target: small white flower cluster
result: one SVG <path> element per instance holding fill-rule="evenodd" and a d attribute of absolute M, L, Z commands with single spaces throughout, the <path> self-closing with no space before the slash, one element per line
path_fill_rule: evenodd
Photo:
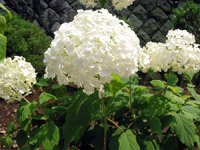
<path fill-rule="evenodd" d="M 98 0 L 79 0 L 81 4 L 85 5 L 86 8 L 93 8 L 98 4 Z"/>
<path fill-rule="evenodd" d="M 197 47 L 200 45 L 195 44 L 195 37 L 190 32 L 189 34 L 186 30 L 182 30 L 176 29 L 178 30 L 170 30 L 167 35 L 167 39 L 165 43 L 157 43 L 151 42 L 147 43 L 145 47 L 143 48 L 143 52 L 149 56 L 150 60 L 150 64 L 148 65 L 142 65 L 143 67 L 143 71 L 146 71 L 151 68 L 154 71 L 165 71 L 165 72 L 170 69 L 175 72 L 181 73 L 188 72 L 198 72 L 200 69 L 200 49 Z"/>
<path fill-rule="evenodd" d="M 46 72 L 45 77 L 49 78 L 53 78 L 57 77 L 58 83 L 66 85 L 70 82 L 72 82 L 78 86 L 84 88 L 84 92 L 88 94 L 93 93 L 95 88 L 99 90 L 100 86 L 101 85 L 111 81 L 112 79 L 111 74 L 114 73 L 118 74 L 123 77 L 128 77 L 133 74 L 138 70 L 138 66 L 139 52 L 141 48 L 139 44 L 139 40 L 137 36 L 125 22 L 120 20 L 111 14 L 105 9 L 95 11 L 89 10 L 84 11 L 80 9 L 72 22 L 68 23 L 63 23 L 59 29 L 59 30 L 55 32 L 55 39 L 52 41 L 51 46 L 45 53 L 45 57 L 44 61 L 46 64 Z"/>
<path fill-rule="evenodd" d="M 20 100 L 25 96 L 29 94 L 32 87 L 36 82 L 36 74 L 34 69 L 30 63 L 26 62 L 24 58 L 23 57 L 15 56 L 14 59 L 8 58 L 4 59 L 1 63 L 0 61 L 0 97 L 9 102 L 16 100 Z"/>
<path fill-rule="evenodd" d="M 126 8 L 132 4 L 135 0 L 112 0 L 112 4 L 115 8 L 117 10 L 123 10 L 121 9 Z"/>
<path fill-rule="evenodd" d="M 112 0 L 112 4 L 116 10 L 123 10 L 121 9 L 126 8 L 134 2 L 136 0 Z M 98 0 L 79 0 L 80 2 L 88 8 L 93 8 L 98 4 Z"/>

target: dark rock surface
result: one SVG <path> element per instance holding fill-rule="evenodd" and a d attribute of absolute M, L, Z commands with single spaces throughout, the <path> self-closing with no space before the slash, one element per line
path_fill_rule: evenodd
<path fill-rule="evenodd" d="M 133 30 L 137 33 L 141 41 L 142 45 L 151 40 L 159 42 L 164 40 L 166 34 L 167 34 L 168 30 L 173 28 L 172 20 L 172 8 L 183 4 L 183 0 L 178 2 L 174 3 L 174 0 L 136 0 L 132 5 L 125 9 L 121 11 L 112 10 L 113 6 L 109 6 L 108 10 L 112 13 L 116 15 L 120 18 L 128 22 Z M 87 9 L 81 4 L 80 4 L 78 0 L 0 0 L 1 3 L 6 4 L 7 7 L 20 14 L 26 19 L 28 19 L 34 22 L 44 28 L 47 33 L 52 36 L 54 35 L 53 33 L 58 29 L 63 22 L 68 22 L 72 21 L 77 12 L 78 9 Z"/>

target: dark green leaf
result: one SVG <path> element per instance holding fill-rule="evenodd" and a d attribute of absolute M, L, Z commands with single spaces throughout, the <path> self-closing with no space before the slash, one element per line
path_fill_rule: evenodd
<path fill-rule="evenodd" d="M 7 129 L 7 131 L 8 133 L 12 133 L 15 129 L 15 122 L 13 121 L 11 121 L 8 126 Z"/>
<path fill-rule="evenodd" d="M 119 138 L 119 150 L 140 150 L 140 148 L 137 142 L 136 137 L 130 129 L 126 130 L 128 131 L 123 132 Z"/>
<path fill-rule="evenodd" d="M 30 137 L 29 144 L 33 145 L 42 144 L 42 146 L 44 149 L 45 150 L 51 150 L 56 149 L 54 148 L 58 145 L 59 141 L 59 130 L 57 126 L 53 123 L 48 123 L 46 124 L 45 124 L 36 129 L 33 135 Z"/>
<path fill-rule="evenodd" d="M 28 137 L 27 132 L 26 132 L 22 130 L 18 131 L 18 132 L 16 136 L 16 141 L 18 145 L 20 148 L 24 146 L 26 144 L 27 140 Z"/>
<path fill-rule="evenodd" d="M 49 101 L 50 100 L 56 100 L 57 98 L 55 96 L 48 93 L 42 93 L 39 98 L 39 103 L 42 104 L 43 104 Z"/>
<path fill-rule="evenodd" d="M 178 77 L 174 74 L 170 73 L 165 73 L 165 76 L 164 74 L 166 81 L 167 79 L 167 84 L 170 85 L 176 85 L 178 81 Z"/>
<path fill-rule="evenodd" d="M 99 0 L 100 3 L 103 8 L 107 2 L 107 0 Z"/>
<path fill-rule="evenodd" d="M 66 147 L 73 141 L 75 141 L 79 139 L 83 134 L 89 125 L 89 121 L 91 120 L 92 115 L 95 115 L 98 111 L 99 113 L 99 98 L 97 93 L 91 94 L 93 95 L 88 96 L 81 91 L 76 93 L 72 99 L 72 103 L 68 110 L 66 117 L 65 124 L 64 123 L 63 133 L 65 141 L 65 147 Z"/>
<path fill-rule="evenodd" d="M 175 130 L 176 134 L 182 143 L 186 145 L 190 148 L 193 148 L 195 140 L 195 127 L 193 122 L 192 119 L 188 118 L 183 114 L 175 114 L 175 118 L 176 122 L 174 125 Z"/>
<path fill-rule="evenodd" d="M 154 132 L 160 135 L 162 134 L 161 125 L 160 119 L 157 117 L 153 118 L 149 121 L 150 128 L 151 127 L 152 128 Z"/>

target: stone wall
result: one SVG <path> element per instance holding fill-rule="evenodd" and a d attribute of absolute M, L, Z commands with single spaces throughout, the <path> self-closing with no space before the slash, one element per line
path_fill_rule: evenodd
<path fill-rule="evenodd" d="M 133 29 L 138 35 L 141 41 L 142 46 L 149 41 L 161 41 L 165 40 L 165 36 L 168 30 L 173 27 L 172 20 L 172 9 L 177 6 L 182 4 L 182 1 L 178 0 L 136 0 L 132 5 L 125 9 L 121 11 L 117 11 L 112 8 L 108 8 L 110 12 L 115 14 L 129 23 Z M 3 3 L 8 7 L 20 14 L 26 19 L 28 19 L 34 22 L 44 28 L 49 35 L 53 36 L 53 32 L 56 31 L 63 22 L 68 22 L 72 21 L 74 16 L 77 14 L 77 9 L 85 9 L 85 7 L 80 4 L 78 0 L 4 0 L 0 0 Z"/>

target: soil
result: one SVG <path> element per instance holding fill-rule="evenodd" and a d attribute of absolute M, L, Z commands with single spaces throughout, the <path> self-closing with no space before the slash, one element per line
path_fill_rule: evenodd
<path fill-rule="evenodd" d="M 19 106 L 19 102 L 7 103 L 2 99 L 0 99 L 0 136 L 4 134 L 5 134 L 7 126 L 10 124 L 8 123 L 15 120 L 17 110 Z M 35 90 L 33 93 L 26 97 L 29 101 L 37 100 L 39 96 L 41 93 L 41 91 L 39 90 Z"/>

